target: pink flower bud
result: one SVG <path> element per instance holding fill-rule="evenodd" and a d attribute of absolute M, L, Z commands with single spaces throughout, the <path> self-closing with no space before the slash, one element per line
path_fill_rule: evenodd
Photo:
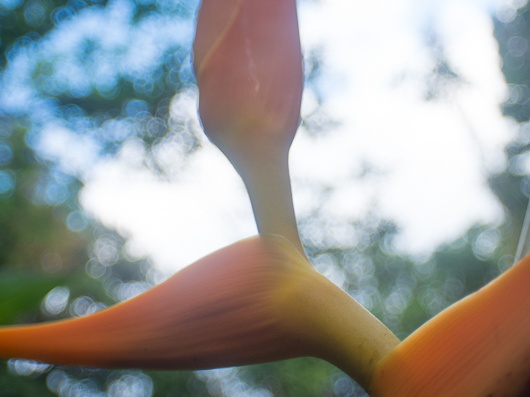
<path fill-rule="evenodd" d="M 288 151 L 299 123 L 303 82 L 302 61 L 295 0 L 203 0 L 198 19 L 194 49 L 195 57 L 194 62 L 199 90 L 199 111 L 205 132 L 212 142 L 222 150 L 237 168 L 244 157 L 260 155 L 272 150 Z"/>
<path fill-rule="evenodd" d="M 242 177 L 248 190 L 260 234 L 274 233 L 286 237 L 303 253 L 303 248 L 299 238 L 292 200 L 288 166 L 288 152 L 299 123 L 303 81 L 302 60 L 295 0 L 203 0 L 198 17 L 194 51 L 195 57 L 194 61 L 199 91 L 199 112 L 205 132 L 209 139 L 222 150 Z"/>

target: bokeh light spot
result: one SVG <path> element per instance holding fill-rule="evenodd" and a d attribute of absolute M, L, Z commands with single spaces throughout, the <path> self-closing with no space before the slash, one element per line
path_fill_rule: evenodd
<path fill-rule="evenodd" d="M 398 315 L 402 313 L 407 306 L 410 294 L 407 290 L 399 289 L 390 294 L 385 300 L 385 308 L 388 313 L 392 315 Z"/>
<path fill-rule="evenodd" d="M 5 195 L 9 195 L 13 190 L 15 186 L 15 178 L 13 173 L 9 171 L 0 171 L 0 196 Z"/>
<path fill-rule="evenodd" d="M 0 6 L 1 8 L 14 9 L 21 5 L 23 1 L 21 0 L 0 0 Z"/>
<path fill-rule="evenodd" d="M 73 231 L 78 232 L 84 230 L 87 226 L 88 225 L 88 221 L 84 214 L 79 211 L 72 211 L 68 216 L 66 221 L 67 223 L 68 228 Z"/>
<path fill-rule="evenodd" d="M 90 259 L 86 264 L 86 271 L 89 276 L 95 279 L 99 279 L 105 275 L 107 271 L 107 267 L 103 265 L 98 261 L 95 259 Z"/>
<path fill-rule="evenodd" d="M 29 26 L 36 27 L 40 26 L 45 20 L 46 16 L 46 8 L 42 1 L 35 0 L 28 2 L 25 6 L 24 13 L 24 17 Z"/>
<path fill-rule="evenodd" d="M 23 376 L 32 376 L 39 375 L 48 371 L 52 366 L 48 364 L 41 363 L 33 360 L 16 359 L 8 361 L 8 365 L 9 371 L 18 375 Z"/>
<path fill-rule="evenodd" d="M 66 287 L 56 287 L 49 292 L 45 297 L 43 301 L 42 309 L 47 313 L 53 316 L 57 315 L 63 312 L 67 306 L 70 295 L 70 290 Z"/>
<path fill-rule="evenodd" d="M 94 252 L 95 256 L 100 263 L 105 266 L 112 266 L 118 261 L 120 254 L 115 241 L 111 238 L 107 237 L 100 237 L 94 244 Z"/>
<path fill-rule="evenodd" d="M 69 307 L 69 312 L 72 316 L 79 317 L 88 315 L 96 312 L 105 308 L 105 306 L 101 304 L 96 303 L 93 299 L 87 296 L 83 296 L 76 298 L 73 302 Z"/>
<path fill-rule="evenodd" d="M 139 373 L 132 373 L 126 374 L 111 383 L 108 389 L 108 397 L 148 397 L 152 395 L 153 391 L 153 383 L 150 377 L 142 373 L 138 372 Z"/>
<path fill-rule="evenodd" d="M 338 397 L 352 397 L 356 396 L 355 391 L 355 384 L 351 378 L 347 376 L 340 376 L 333 384 L 333 393 Z"/>
<path fill-rule="evenodd" d="M 500 232 L 496 229 L 487 229 L 479 234 L 474 241 L 472 245 L 473 254 L 480 260 L 486 260 L 492 257 L 496 249 L 499 245 L 501 240 Z"/>
<path fill-rule="evenodd" d="M 13 154 L 12 150 L 8 145 L 0 144 L 0 166 L 4 166 L 9 164 L 13 158 Z"/>

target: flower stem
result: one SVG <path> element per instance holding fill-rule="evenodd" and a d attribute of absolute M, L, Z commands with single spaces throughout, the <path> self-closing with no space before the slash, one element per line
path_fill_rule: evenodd
<path fill-rule="evenodd" d="M 314 349 L 313 355 L 329 362 L 341 369 L 367 390 L 370 384 L 374 372 L 380 362 L 397 347 L 400 341 L 386 326 L 360 304 L 326 278 L 313 270 L 313 274 L 304 281 L 290 284 L 290 299 L 285 299 L 282 305 L 291 315 L 291 321 L 296 321 L 300 328 L 296 329 L 296 333 L 302 339 L 306 338 L 311 341 L 309 345 Z"/>
<path fill-rule="evenodd" d="M 281 150 L 276 149 L 266 150 L 262 148 L 245 157 L 244 161 L 234 165 L 241 176 L 247 189 L 260 235 L 271 234 L 278 234 L 288 239 L 304 257 L 305 253 L 299 235 L 294 209 L 288 162 L 288 148 Z"/>

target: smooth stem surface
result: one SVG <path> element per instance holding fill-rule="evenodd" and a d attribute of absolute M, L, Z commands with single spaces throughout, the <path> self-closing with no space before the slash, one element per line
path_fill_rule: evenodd
<path fill-rule="evenodd" d="M 305 256 L 304 250 L 300 239 L 295 217 L 288 163 L 288 150 L 283 151 L 275 150 L 262 150 L 254 156 L 251 155 L 245 158 L 243 164 L 234 164 L 245 184 L 250 198 L 259 233 L 262 235 L 267 234 L 277 234 L 286 238 Z"/>
<path fill-rule="evenodd" d="M 368 389 L 374 371 L 382 360 L 397 347 L 400 341 L 387 327 L 361 305 L 329 280 L 312 268 L 305 278 L 298 278 L 295 282 L 287 284 L 288 288 L 279 306 L 289 313 L 288 322 L 292 322 L 294 330 L 293 334 L 298 335 L 301 340 L 310 341 L 306 344 L 312 347 L 310 353 L 315 356 L 330 362 L 342 370 L 354 379 L 364 388 Z M 281 298 L 281 294 L 277 294 L 277 298 Z"/>

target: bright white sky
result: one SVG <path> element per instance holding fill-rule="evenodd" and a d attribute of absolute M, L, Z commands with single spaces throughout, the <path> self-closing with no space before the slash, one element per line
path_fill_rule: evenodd
<path fill-rule="evenodd" d="M 507 96 L 490 15 L 494 13 L 507 20 L 523 2 L 499 0 L 354 0 L 323 0 L 319 2 L 303 2 L 299 10 L 302 40 L 305 51 L 321 47 L 324 61 L 320 89 L 324 97 L 324 111 L 340 123 L 330 131 L 315 139 L 301 129 L 293 145 L 291 159 L 295 205 L 300 216 L 319 206 L 325 214 L 344 222 L 361 217 L 376 206 L 381 215 L 395 220 L 403 229 L 397 248 L 406 253 L 427 255 L 440 244 L 458 237 L 474 223 L 499 223 L 502 219 L 502 209 L 486 186 L 487 173 L 505 167 L 504 146 L 515 134 L 515 124 L 501 115 L 500 106 Z M 163 182 L 143 168 L 141 161 L 142 147 L 132 142 L 124 147 L 117 158 L 98 165 L 82 192 L 82 203 L 88 212 L 108 226 L 116 228 L 129 237 L 129 250 L 136 255 L 149 254 L 162 270 L 172 272 L 220 247 L 256 233 L 249 203 L 241 182 L 224 157 L 204 139 L 204 148 L 194 155 L 174 182 Z M 445 50 L 445 56 L 463 81 L 439 99 L 427 102 L 423 99 L 426 81 L 435 64 L 434 53 L 425 40 L 425 31 L 433 32 Z M 195 117 L 196 97 L 191 92 L 176 99 L 172 109 Z M 309 115 L 316 105 L 313 93 L 306 91 L 302 112 Z M 322 185 L 331 188 L 331 194 L 322 202 L 316 194 Z M 367 163 L 376 171 L 370 177 L 357 179 Z M 168 155 L 174 157 L 178 169 L 178 148 L 168 148 Z M 348 244 L 348 235 L 339 238 Z M 331 228 L 324 233 L 339 233 Z"/>

